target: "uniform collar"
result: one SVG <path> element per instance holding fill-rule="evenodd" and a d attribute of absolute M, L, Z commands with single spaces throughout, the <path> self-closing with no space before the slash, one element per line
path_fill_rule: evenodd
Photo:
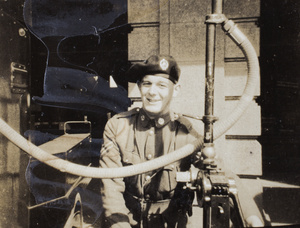
<path fill-rule="evenodd" d="M 157 117 L 154 119 L 150 119 L 149 117 L 143 109 L 140 109 L 139 120 L 140 120 L 143 127 L 146 127 L 151 125 L 152 124 L 156 126 L 154 127 L 160 128 L 164 126 L 170 122 L 173 118 L 173 113 L 167 113 L 161 116 Z"/>

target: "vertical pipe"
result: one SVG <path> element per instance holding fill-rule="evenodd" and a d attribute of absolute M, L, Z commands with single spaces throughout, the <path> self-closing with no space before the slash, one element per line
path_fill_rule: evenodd
<path fill-rule="evenodd" d="M 206 38 L 206 73 L 205 94 L 205 125 L 204 132 L 205 130 L 204 138 L 204 142 L 207 143 L 213 143 L 213 122 L 212 122 L 210 117 L 212 117 L 214 112 L 214 84 L 215 62 L 215 52 L 216 30 L 216 24 L 212 24 L 208 23 L 207 25 Z"/>
<path fill-rule="evenodd" d="M 206 30 L 206 73 L 205 96 L 205 101 L 204 132 L 204 143 L 213 143 L 213 132 L 214 112 L 214 85 L 215 63 L 215 56 L 216 34 L 216 22 L 207 21 Z M 212 14 L 222 14 L 223 8 L 223 0 L 212 0 Z"/>
<path fill-rule="evenodd" d="M 203 153 L 205 158 L 204 162 L 209 165 L 214 163 L 214 158 L 215 154 L 213 146 L 213 124 L 215 120 L 214 113 L 214 88 L 215 66 L 215 57 L 216 35 L 216 23 L 210 20 L 206 20 L 206 72 L 205 95 L 205 116 L 203 117 L 204 123 L 204 146 Z M 211 228 L 211 215 L 212 217 L 211 207 L 208 202 L 205 202 L 203 206 L 203 228 Z M 223 0 L 212 0 L 212 14 L 222 14 L 223 9 Z M 209 16 L 206 18 L 209 19 Z"/>
<path fill-rule="evenodd" d="M 223 12 L 223 0 L 212 0 L 212 14 L 222 14 Z"/>

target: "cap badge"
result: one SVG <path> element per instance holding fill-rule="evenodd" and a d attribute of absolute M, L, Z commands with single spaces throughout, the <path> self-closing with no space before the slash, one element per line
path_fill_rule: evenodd
<path fill-rule="evenodd" d="M 160 68 L 161 66 L 162 70 L 166 70 L 168 68 L 169 64 L 167 60 L 163 59 L 160 61 Z"/>

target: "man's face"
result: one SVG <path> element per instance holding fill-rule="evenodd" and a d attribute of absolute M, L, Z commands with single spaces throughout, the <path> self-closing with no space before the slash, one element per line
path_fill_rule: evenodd
<path fill-rule="evenodd" d="M 140 91 L 144 109 L 150 117 L 156 117 L 165 113 L 169 112 L 171 101 L 173 97 L 177 96 L 180 89 L 180 85 L 174 83 L 168 79 L 160 76 L 155 75 L 145 75 L 139 85 Z"/>

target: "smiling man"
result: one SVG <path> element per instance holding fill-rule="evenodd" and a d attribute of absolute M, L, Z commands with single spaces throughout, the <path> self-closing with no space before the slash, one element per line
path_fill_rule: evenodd
<path fill-rule="evenodd" d="M 104 168 L 113 168 L 137 164 L 170 153 L 195 140 L 201 138 L 193 128 L 190 122 L 182 116 L 171 111 L 171 100 L 178 95 L 180 88 L 178 82 L 180 74 L 180 68 L 173 57 L 166 55 L 155 55 L 150 57 L 144 62 L 133 65 L 127 73 L 128 81 L 137 83 L 141 94 L 142 108 L 137 108 L 124 113 L 117 114 L 107 122 L 104 133 L 104 141 L 100 157 L 100 166 Z M 157 170 L 131 177 L 115 179 L 102 179 L 101 192 L 104 210 L 104 221 L 101 227 L 126 228 L 132 227 L 141 228 L 187 227 L 188 217 L 191 213 L 191 207 L 193 199 L 193 192 L 183 188 L 183 184 L 176 182 L 176 172 L 188 170 L 195 159 L 195 154 Z"/>
<path fill-rule="evenodd" d="M 173 57 L 165 55 L 155 55 L 150 57 L 144 62 L 133 65 L 127 73 L 128 81 L 137 83 L 141 94 L 142 108 L 137 108 L 114 116 L 107 123 L 103 134 L 104 143 L 101 150 L 100 159 L 100 166 L 104 168 L 114 168 L 141 163 L 172 152 L 197 139 L 201 141 L 202 137 L 193 128 L 192 124 L 182 115 L 172 112 L 171 107 L 172 99 L 180 93 L 180 86 L 178 82 L 181 71 Z M 187 221 L 192 212 L 193 191 L 183 187 L 184 183 L 176 183 L 176 172 L 189 170 L 192 164 L 198 161 L 199 154 L 197 153 L 157 170 L 142 174 L 125 178 L 107 179 L 102 179 L 101 190 L 104 211 L 102 215 L 101 228 L 176 228 L 195 227 Z M 242 213 L 250 227 L 262 227 L 263 225 L 260 211 L 252 198 L 237 176 L 227 169 L 227 175 L 235 179 L 239 192 L 239 197 Z M 238 212 L 237 208 L 231 207 L 231 220 L 237 224 Z"/>
<path fill-rule="evenodd" d="M 151 119 L 161 115 L 168 114 L 170 111 L 170 107 L 171 101 L 173 97 L 177 96 L 180 89 L 180 84 L 175 84 L 169 80 L 170 79 L 165 78 L 163 74 L 158 74 L 156 75 L 147 75 L 143 77 L 142 81 L 138 83 L 141 94 L 143 104 L 143 108 L 147 114 Z"/>

